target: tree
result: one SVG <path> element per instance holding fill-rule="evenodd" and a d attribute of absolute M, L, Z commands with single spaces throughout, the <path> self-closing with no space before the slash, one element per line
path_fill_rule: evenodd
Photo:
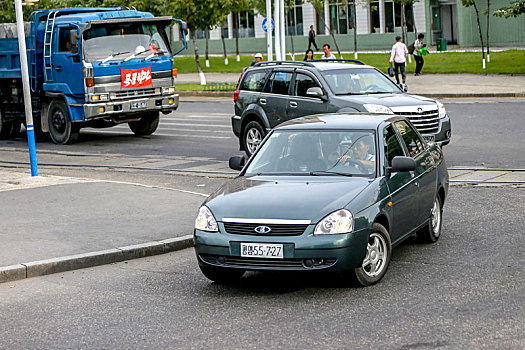
<path fill-rule="evenodd" d="M 317 13 L 324 13 L 325 0 L 310 0 L 311 3 L 315 9 Z M 325 23 L 325 29 L 328 30 L 332 38 L 337 51 L 339 56 L 342 57 L 341 53 L 336 40 L 335 35 L 333 28 L 335 26 L 331 25 L 329 27 L 327 23 Z M 343 5 L 347 5 L 348 4 L 348 0 L 327 0 L 329 4 L 334 4 L 338 3 Z M 354 29 L 354 34 L 355 32 L 355 27 Z"/>
<path fill-rule="evenodd" d="M 517 17 L 525 13 L 525 0 L 516 0 L 510 2 L 510 6 L 504 7 L 501 8 L 495 11 L 493 15 L 499 17 L 503 17 L 507 18 L 512 17 Z"/>
<path fill-rule="evenodd" d="M 463 5 L 463 6 L 468 7 L 473 6 L 476 13 L 476 15 L 478 30 L 480 38 L 481 45 L 482 51 L 482 55 L 483 69 L 485 69 L 485 57 L 484 44 L 481 27 L 480 22 L 480 15 L 478 7 L 476 3 L 476 0 L 461 0 Z"/>
<path fill-rule="evenodd" d="M 233 23 L 233 28 L 235 35 L 236 45 L 236 49 L 237 61 L 240 61 L 239 46 L 239 25 L 240 19 L 239 14 L 242 12 L 248 12 L 253 11 L 254 5 L 253 0 L 230 0 L 228 10 L 232 13 Z"/>

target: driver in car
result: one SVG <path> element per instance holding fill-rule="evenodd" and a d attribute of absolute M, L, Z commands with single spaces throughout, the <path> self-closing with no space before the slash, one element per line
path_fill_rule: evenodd
<path fill-rule="evenodd" d="M 370 153 L 370 140 L 363 138 L 357 140 L 355 144 L 352 146 L 353 150 L 353 159 L 357 161 L 363 165 L 369 172 L 373 171 L 375 164 L 375 154 Z"/>

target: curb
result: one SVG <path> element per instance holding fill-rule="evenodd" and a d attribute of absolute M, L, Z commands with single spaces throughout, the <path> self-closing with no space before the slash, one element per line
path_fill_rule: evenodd
<path fill-rule="evenodd" d="M 525 98 L 525 92 L 501 93 L 426 93 L 410 92 L 410 94 L 419 95 L 431 98 L 492 98 L 496 97 L 507 98 Z M 233 98 L 233 91 L 180 91 L 176 93 L 178 93 L 180 97 L 224 97 Z"/>
<path fill-rule="evenodd" d="M 18 264 L 4 267 L 0 267 L 0 283 L 34 277 L 91 267 L 108 264 L 155 255 L 163 254 L 192 247 L 194 244 L 192 235 L 185 236 L 157 241 L 111 249 L 68 256 Z"/>

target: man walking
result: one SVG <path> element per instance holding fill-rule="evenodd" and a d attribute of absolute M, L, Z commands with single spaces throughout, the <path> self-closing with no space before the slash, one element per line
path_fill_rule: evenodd
<path fill-rule="evenodd" d="M 322 59 L 336 59 L 336 58 L 332 53 L 331 55 L 330 49 L 330 45 L 328 44 L 324 44 L 323 46 L 324 56 L 323 54 Z"/>
<path fill-rule="evenodd" d="M 414 44 L 414 51 L 413 53 L 415 61 L 416 61 L 415 76 L 417 76 L 421 75 L 421 71 L 424 64 L 424 62 L 422 48 L 426 46 L 423 43 L 424 34 L 420 33 L 417 38 L 417 39 Z"/>
<path fill-rule="evenodd" d="M 311 48 L 312 43 L 314 47 L 315 47 L 316 51 L 320 51 L 319 50 L 316 44 L 315 39 L 316 34 L 314 29 L 313 25 L 310 26 L 309 37 L 308 50 L 312 49 Z"/>
<path fill-rule="evenodd" d="M 406 58 L 408 54 L 408 50 L 405 44 L 401 42 L 401 36 L 396 36 L 396 43 L 393 45 L 389 62 L 390 64 L 394 63 L 395 75 L 396 80 L 398 85 L 400 84 L 399 77 L 399 69 L 401 72 L 402 78 L 402 82 L 405 83 L 406 81 L 406 73 L 405 68 L 406 62 Z"/>

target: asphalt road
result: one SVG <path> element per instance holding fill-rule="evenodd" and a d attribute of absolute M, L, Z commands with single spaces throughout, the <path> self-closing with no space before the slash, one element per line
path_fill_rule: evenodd
<path fill-rule="evenodd" d="M 237 285 L 225 286 L 209 282 L 200 273 L 192 250 L 59 274 L 0 284 L 0 348 L 135 348 L 206 349 L 357 349 L 378 348 L 393 349 L 523 349 L 525 342 L 525 252 L 521 227 L 525 226 L 523 189 L 453 187 L 445 205 L 443 235 L 436 244 L 425 245 L 409 240 L 393 250 L 393 261 L 381 284 L 366 288 L 342 288 L 329 276 L 293 274 L 250 274 Z"/>
<path fill-rule="evenodd" d="M 38 152 L 71 153 L 106 155 L 113 154 L 125 156 L 140 156 L 152 158 L 195 157 L 224 162 L 232 155 L 239 154 L 237 138 L 233 135 L 231 127 L 231 116 L 233 112 L 233 102 L 227 99 L 213 100 L 202 99 L 197 102 L 182 102 L 176 112 L 162 118 L 159 128 L 155 134 L 145 137 L 135 137 L 126 124 L 106 129 L 82 128 L 79 142 L 72 145 L 61 146 L 52 144 L 49 140 L 39 140 L 37 147 Z M 448 166 L 462 165 L 513 168 L 525 168 L 525 156 L 522 150 L 525 137 L 525 130 L 523 126 L 525 99 L 503 99 L 449 99 L 444 101 L 452 121 L 453 135 L 452 142 L 444 148 Z M 28 146 L 24 138 L 0 141 L 0 150 L 7 147 L 25 150 Z M 79 158 L 71 157 L 67 159 L 63 158 L 63 162 L 75 163 Z M 1 160 L 9 160 L 9 155 L 2 152 Z"/>

